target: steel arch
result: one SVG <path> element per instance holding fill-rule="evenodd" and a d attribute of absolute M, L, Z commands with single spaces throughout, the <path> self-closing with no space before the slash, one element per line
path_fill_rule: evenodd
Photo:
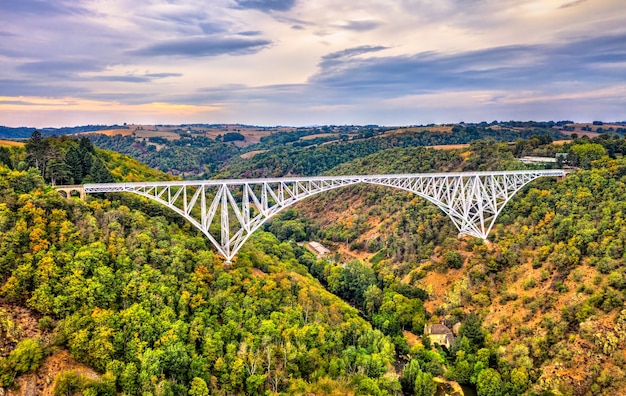
<path fill-rule="evenodd" d="M 459 231 L 459 235 L 466 234 L 486 239 L 499 213 L 516 192 L 529 182 L 544 176 L 565 176 L 564 170 L 535 170 L 531 171 L 473 172 L 384 175 L 330 176 L 259 179 L 242 179 L 189 181 L 87 184 L 83 186 L 85 193 L 120 192 L 130 192 L 146 197 L 172 209 L 186 219 L 209 239 L 227 262 L 231 261 L 251 234 L 275 214 L 299 201 L 322 192 L 359 183 L 373 184 L 398 188 L 415 194 L 433 203 L 449 216 Z"/>

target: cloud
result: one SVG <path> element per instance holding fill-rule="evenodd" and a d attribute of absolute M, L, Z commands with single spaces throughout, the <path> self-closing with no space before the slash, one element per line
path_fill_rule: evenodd
<path fill-rule="evenodd" d="M 106 75 L 104 76 L 96 76 L 88 78 L 88 80 L 94 81 L 117 82 L 139 83 L 143 83 L 152 81 L 152 79 L 148 77 L 144 76 L 128 75 Z"/>
<path fill-rule="evenodd" d="M 334 52 L 323 56 L 322 59 L 323 59 L 322 66 L 324 61 L 330 61 L 340 59 L 346 59 L 360 55 L 379 51 L 389 48 L 384 46 L 379 46 L 364 45 L 356 47 L 348 48 L 343 50 Z"/>
<path fill-rule="evenodd" d="M 110 75 L 94 76 L 87 79 L 97 81 L 121 82 L 138 83 L 147 83 L 152 82 L 157 79 L 160 79 L 172 77 L 179 77 L 183 75 L 179 73 L 149 73 L 151 74 L 139 75 L 135 75 L 131 74 L 125 75 Z"/>
<path fill-rule="evenodd" d="M 579 114 L 608 114 L 626 102 L 626 98 L 618 98 L 624 90 L 617 90 L 610 101 L 601 101 L 602 94 L 610 97 L 602 87 L 623 85 L 626 63 L 615 63 L 625 56 L 626 51 L 619 43 L 626 41 L 626 34 L 590 38 L 581 38 L 556 44 L 516 45 L 453 53 L 431 51 L 405 55 L 383 56 L 390 47 L 369 45 L 348 48 L 323 55 L 319 63 L 319 72 L 303 84 L 281 84 L 250 86 L 241 84 L 202 88 L 187 94 L 166 98 L 173 103 L 217 103 L 246 109 L 247 120 L 254 115 L 263 119 L 278 119 L 280 123 L 288 124 L 286 117 L 293 123 L 299 117 L 313 123 L 330 122 L 328 118 L 318 118 L 323 116 L 332 117 L 332 122 L 366 122 L 399 124 L 419 122 L 406 112 L 420 114 L 419 120 L 433 122 L 450 122 L 442 114 L 449 113 L 466 120 L 527 118 L 541 119 L 566 118 L 569 110 L 588 108 Z M 553 101 L 555 114 L 551 117 L 549 102 Z M 600 65 L 611 65 L 610 70 L 600 69 Z M 283 109 L 280 113 L 272 112 L 273 107 Z M 428 115 L 418 109 L 430 109 Z M 600 103 L 607 109 L 602 113 Z"/>
<path fill-rule="evenodd" d="M 156 78 L 163 78 L 176 77 L 180 77 L 184 75 L 181 73 L 149 73 L 145 75 L 147 77 L 155 79 Z"/>
<path fill-rule="evenodd" d="M 263 35 L 261 31 L 243 31 L 243 32 L 236 33 L 241 36 L 245 36 L 250 37 Z"/>
<path fill-rule="evenodd" d="M 377 28 L 381 25 L 381 22 L 374 20 L 350 20 L 343 24 L 335 25 L 343 29 L 354 31 L 363 32 L 373 30 Z"/>
<path fill-rule="evenodd" d="M 21 79 L 0 79 L 0 91 L 3 96 L 21 97 L 26 96 L 54 97 L 75 96 L 83 95 L 87 93 L 86 89 L 68 85 L 63 83 L 59 84 L 48 82 L 35 83 L 31 80 Z"/>
<path fill-rule="evenodd" d="M 577 6 L 587 1 L 588 0 L 577 0 L 564 4 L 559 7 L 561 9 L 569 8 Z"/>
<path fill-rule="evenodd" d="M 361 46 L 349 48 L 339 51 L 333 52 L 323 56 L 319 66 L 323 74 L 327 76 L 335 74 L 337 75 L 341 74 L 343 69 L 347 68 L 351 68 L 360 63 L 358 56 L 368 54 L 388 49 L 387 47 L 381 46 L 376 46 L 364 45 Z M 320 81 L 315 76 L 309 81 Z"/>
<path fill-rule="evenodd" d="M 296 0 L 234 0 L 237 4 L 238 8 L 247 9 L 256 9 L 264 12 L 277 11 L 288 11 L 295 6 Z"/>
<path fill-rule="evenodd" d="M 457 108 L 471 109 L 466 115 L 495 112 L 490 118 L 550 112 L 550 100 L 559 110 L 602 115 L 601 107 L 623 114 L 616 106 L 625 102 L 622 90 L 610 96 L 604 88 L 623 85 L 626 70 L 626 29 L 623 24 L 626 11 L 617 0 L 576 1 L 510 0 L 400 0 L 392 3 L 379 0 L 352 2 L 277 0 L 175 0 L 18 0 L 0 0 L 0 94 L 9 95 L 17 107 L 23 96 L 110 102 L 140 110 L 142 104 L 157 102 L 180 104 L 224 104 L 223 122 L 323 123 L 331 113 L 333 122 L 401 122 L 421 113 L 418 107 L 428 105 L 429 113 L 457 115 Z M 13 117 L 5 105 L 0 117 Z M 591 100 L 585 100 L 589 92 L 600 92 Z M 520 105 L 527 111 L 515 113 Z M 226 55 L 246 55 L 234 59 Z M 541 105 L 533 103 L 543 97 Z"/>
<path fill-rule="evenodd" d="M 21 0 L 17 1 L 2 1 L 2 12 L 4 15 L 23 16 L 43 16 L 54 17 L 62 15 L 83 14 L 89 13 L 86 8 L 81 7 L 75 4 L 76 2 L 70 3 L 60 0 L 56 1 L 40 0 Z"/>
<path fill-rule="evenodd" d="M 271 41 L 264 39 L 251 39 L 238 36 L 225 37 L 215 36 L 194 36 L 157 42 L 157 43 L 133 50 L 128 51 L 129 54 L 137 56 L 176 56 L 207 57 L 227 54 L 234 55 L 249 54 L 257 52 L 271 44 Z"/>
<path fill-rule="evenodd" d="M 102 102 L 114 102 L 119 104 L 138 105 L 149 103 L 155 100 L 166 100 L 158 91 L 152 92 L 130 92 L 123 92 L 125 93 L 113 92 L 91 92 L 83 93 L 80 97 L 85 99 Z"/>
<path fill-rule="evenodd" d="M 44 105 L 52 106 L 52 104 L 42 104 L 34 101 L 14 100 L 2 100 L 0 97 L 0 107 L 3 106 L 11 106 L 15 105 L 20 106 L 46 106 Z"/>
<path fill-rule="evenodd" d="M 42 76 L 66 77 L 83 72 L 92 72 L 101 71 L 105 68 L 92 59 L 70 59 L 68 60 L 60 60 L 40 61 L 24 63 L 17 67 L 20 72 Z"/>
<path fill-rule="evenodd" d="M 217 23 L 213 21 L 203 21 L 198 24 L 198 25 L 203 33 L 207 35 L 224 32 L 226 28 L 222 25 L 224 24 Z"/>
<path fill-rule="evenodd" d="M 617 64 L 626 60 L 626 49 L 622 43 L 626 42 L 626 34 L 616 35 L 577 40 L 559 44 L 544 44 L 507 46 L 455 53 L 425 52 L 410 55 L 367 57 L 355 56 L 379 50 L 384 48 L 370 46 L 351 48 L 324 56 L 319 65 L 321 71 L 309 79 L 310 84 L 338 90 L 355 92 L 370 91 L 379 95 L 400 95 L 419 92 L 440 91 L 451 89 L 520 89 L 526 87 L 539 87 L 543 89 L 563 83 L 582 81 L 588 84 L 594 82 L 619 81 L 619 73 L 626 73 L 623 68 L 615 67 L 610 70 L 598 69 L 599 64 Z"/>

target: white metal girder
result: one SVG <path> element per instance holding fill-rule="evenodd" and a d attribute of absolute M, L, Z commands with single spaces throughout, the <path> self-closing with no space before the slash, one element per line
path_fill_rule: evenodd
<path fill-rule="evenodd" d="M 364 183 L 388 186 L 411 192 L 432 202 L 449 216 L 459 231 L 459 235 L 472 235 L 486 240 L 501 210 L 517 191 L 531 181 L 544 176 L 565 176 L 564 170 L 533 170 L 528 171 L 470 172 L 382 175 L 296 177 L 285 178 L 216 180 L 91 184 L 83 185 L 85 193 L 120 192 L 129 192 L 144 196 L 170 208 L 185 218 L 208 238 L 227 262 L 231 261 L 251 234 L 276 213 L 297 202 L 321 192 L 359 183 Z"/>

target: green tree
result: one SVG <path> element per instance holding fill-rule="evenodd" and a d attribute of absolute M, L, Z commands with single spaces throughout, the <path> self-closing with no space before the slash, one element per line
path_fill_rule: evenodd
<path fill-rule="evenodd" d="M 12 384 L 14 379 L 17 375 L 30 372 L 36 370 L 44 356 L 44 352 L 43 348 L 39 342 L 30 338 L 26 338 L 18 343 L 15 349 L 11 352 L 7 358 L 0 359 L 0 381 L 4 386 L 8 386 Z"/>
<path fill-rule="evenodd" d="M 382 290 L 376 285 L 371 284 L 365 291 L 364 294 L 364 307 L 366 314 L 370 317 L 376 313 L 382 304 L 384 295 Z"/>
<path fill-rule="evenodd" d="M 529 383 L 529 376 L 525 367 L 519 367 L 512 370 L 510 374 L 510 384 L 509 382 L 510 389 L 510 393 L 514 395 L 520 395 L 524 393 L 528 389 Z"/>
<path fill-rule="evenodd" d="M 424 346 L 425 350 L 429 350 L 432 349 L 432 343 L 428 334 L 423 334 L 421 338 L 422 344 Z"/>
<path fill-rule="evenodd" d="M 453 375 L 454 373 L 454 379 L 458 382 L 462 384 L 469 384 L 471 379 L 472 373 L 472 367 L 468 361 L 464 359 L 460 360 L 458 358 L 454 368 Z"/>
<path fill-rule="evenodd" d="M 27 160 L 29 164 L 39 170 L 42 175 L 44 174 L 46 163 L 46 153 L 49 145 L 47 140 L 44 139 L 42 135 L 39 131 L 35 130 L 32 134 L 29 140 L 25 144 L 27 155 Z"/>
<path fill-rule="evenodd" d="M 340 283 L 342 287 L 339 291 L 340 295 L 349 300 L 355 302 L 357 306 L 362 306 L 364 301 L 364 294 L 368 287 L 376 283 L 376 277 L 372 268 L 358 260 L 352 260 L 345 265 L 340 275 Z"/>
<path fill-rule="evenodd" d="M 459 252 L 455 250 L 449 250 L 444 254 L 443 259 L 444 263 L 447 267 L 457 269 L 461 268 L 461 267 L 463 263 L 463 258 Z"/>
<path fill-rule="evenodd" d="M 33 339 L 28 338 L 19 342 L 15 349 L 10 353 L 9 360 L 17 372 L 24 373 L 33 371 L 39 367 L 39 363 L 43 359 L 44 353 L 42 346 L 39 342 Z"/>
<path fill-rule="evenodd" d="M 568 158 L 573 164 L 579 166 L 584 169 L 590 169 L 592 162 L 600 159 L 607 155 L 606 149 L 600 144 L 596 143 L 586 143 L 584 144 L 577 144 L 572 146 L 570 150 L 572 155 L 571 158 Z"/>
<path fill-rule="evenodd" d="M 201 378 L 196 377 L 192 379 L 191 384 L 188 395 L 191 396 L 208 396 L 209 394 L 209 390 L 207 385 L 205 381 Z"/>
<path fill-rule="evenodd" d="M 418 360 L 414 358 L 405 366 L 402 372 L 400 379 L 400 383 L 405 394 L 411 394 L 415 388 L 415 384 L 416 376 L 421 373 L 420 365 Z"/>
<path fill-rule="evenodd" d="M 72 396 L 79 392 L 83 389 L 85 385 L 85 381 L 84 377 L 79 375 L 74 371 L 65 371 L 56 376 L 55 383 L 53 392 L 55 396 Z"/>
<path fill-rule="evenodd" d="M 437 388 L 435 383 L 433 379 L 433 375 L 429 373 L 419 372 L 416 376 L 415 380 L 414 393 L 415 396 L 434 396 L 436 392 Z"/>
<path fill-rule="evenodd" d="M 12 384 L 14 379 L 17 375 L 30 372 L 36 370 L 44 356 L 44 351 L 41 345 L 38 341 L 28 338 L 19 342 L 16 347 L 7 358 L 0 359 L 0 381 L 4 386 L 8 386 Z"/>
<path fill-rule="evenodd" d="M 172 343 L 168 343 L 164 349 L 164 353 L 163 357 L 164 367 L 174 378 L 183 378 L 188 370 L 191 359 L 190 358 L 188 352 L 183 343 L 179 342 Z"/>
<path fill-rule="evenodd" d="M 0 147 L 0 164 L 2 164 L 6 165 L 9 169 L 13 169 L 13 164 L 11 159 L 10 150 L 6 147 Z"/>
<path fill-rule="evenodd" d="M 96 154 L 95 149 L 93 144 L 89 138 L 82 136 L 79 140 L 79 150 L 83 155 L 88 153 L 89 154 Z"/>
<path fill-rule="evenodd" d="M 495 370 L 490 368 L 486 368 L 481 371 L 478 375 L 476 384 L 478 396 L 502 396 L 502 381 L 499 373 Z"/>
<path fill-rule="evenodd" d="M 90 172 L 89 172 L 92 178 L 94 183 L 109 183 L 114 182 L 114 178 L 104 163 L 100 158 L 96 157 L 93 162 L 91 166 Z"/>
<path fill-rule="evenodd" d="M 78 147 L 72 145 L 68 150 L 65 159 L 69 172 L 75 184 L 81 184 L 83 177 L 83 160 L 82 155 Z"/>
<path fill-rule="evenodd" d="M 482 322 L 476 314 L 472 312 L 468 316 L 461 326 L 459 332 L 459 337 L 467 337 L 475 351 L 483 347 L 485 335 L 482 329 Z"/>
<path fill-rule="evenodd" d="M 72 176 L 71 170 L 67 163 L 63 159 L 59 158 L 53 158 L 48 161 L 46 167 L 46 178 L 50 181 L 52 185 L 61 184 L 70 180 Z"/>
<path fill-rule="evenodd" d="M 120 376 L 119 382 L 123 391 L 129 394 L 133 395 L 137 393 L 138 387 L 139 372 L 135 363 L 131 362 L 125 366 L 124 370 Z"/>

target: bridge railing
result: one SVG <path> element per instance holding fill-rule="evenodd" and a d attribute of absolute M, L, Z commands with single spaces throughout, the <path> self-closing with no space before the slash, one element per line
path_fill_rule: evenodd
<path fill-rule="evenodd" d="M 361 175 L 323 176 L 297 177 L 265 178 L 237 179 L 220 179 L 175 181 L 134 182 L 114 183 L 95 183 L 82 185 L 87 193 L 112 192 L 125 191 L 126 188 L 133 188 L 141 186 L 192 186 L 205 185 L 210 186 L 251 184 L 283 182 L 288 183 L 299 181 L 337 181 L 357 178 L 362 180 L 366 179 L 383 178 L 417 178 L 467 177 L 498 176 L 536 174 L 543 176 L 564 176 L 567 171 L 560 169 L 554 170 L 531 170 L 509 171 L 454 172 L 442 173 L 393 174 Z"/>

